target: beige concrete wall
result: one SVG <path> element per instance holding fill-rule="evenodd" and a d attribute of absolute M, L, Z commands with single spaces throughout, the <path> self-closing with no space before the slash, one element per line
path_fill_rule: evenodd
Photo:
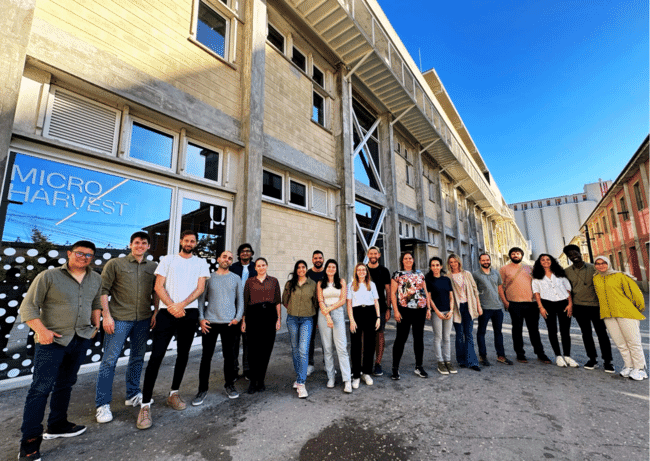
<path fill-rule="evenodd" d="M 225 63 L 189 40 L 191 28 L 193 2 L 189 0 L 183 1 L 162 0 L 155 2 L 129 2 L 117 0 L 107 0 L 89 3 L 81 0 L 42 0 L 37 3 L 35 16 L 76 37 L 112 54 L 132 66 L 150 75 L 155 79 L 164 81 L 235 118 L 241 118 L 241 77 L 237 67 L 243 52 L 242 23 L 237 23 L 236 55 L 235 68 Z M 97 72 L 101 72 L 102 62 L 88 63 L 97 66 Z"/>
<path fill-rule="evenodd" d="M 313 158 L 331 167 L 335 167 L 335 139 L 331 133 L 311 120 L 312 110 L 312 98 L 313 82 L 273 46 L 266 44 L 265 108 L 264 119 L 264 128 L 266 133 L 286 143 Z M 331 126 L 332 120 L 332 104 L 326 111 L 326 126 Z M 306 46 L 302 45 L 299 50 L 307 54 Z M 323 64 L 316 63 L 321 70 L 325 71 Z"/>
<path fill-rule="evenodd" d="M 269 262 L 269 274 L 277 278 L 283 286 L 297 259 L 304 259 L 311 267 L 311 259 L 313 251 L 317 249 L 322 251 L 326 260 L 330 258 L 337 258 L 336 249 L 336 225 L 334 221 L 286 207 L 264 202 L 262 206 L 261 228 L 262 234 L 260 251 L 257 255 L 267 258 Z"/>
<path fill-rule="evenodd" d="M 417 200 L 414 188 L 406 184 L 406 168 L 407 164 L 405 159 L 399 155 L 395 155 L 395 166 L 397 189 L 397 198 L 399 202 L 413 209 L 417 209 Z M 412 179 L 411 185 L 415 183 L 414 177 Z M 414 174 L 414 169 L 411 169 L 412 174 Z"/>

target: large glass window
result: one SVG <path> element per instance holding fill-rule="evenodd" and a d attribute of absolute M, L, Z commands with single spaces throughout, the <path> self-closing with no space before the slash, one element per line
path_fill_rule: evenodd
<path fill-rule="evenodd" d="M 194 176 L 207 179 L 218 182 L 220 179 L 220 154 L 214 151 L 192 143 L 188 143 L 186 151 L 186 172 Z"/>
<path fill-rule="evenodd" d="M 365 261 L 367 248 L 373 245 L 379 247 L 383 255 L 383 222 L 384 214 L 380 208 L 358 200 L 355 203 L 355 207 L 357 230 L 357 255 L 358 261 Z"/>
<path fill-rule="evenodd" d="M 360 149 L 354 160 L 355 179 L 370 187 L 383 192 L 380 182 L 379 144 L 378 137 L 376 119 L 362 104 L 353 98 L 353 130 L 354 146 L 355 150 L 360 147 Z M 361 148 L 363 139 L 370 130 L 371 134 Z"/>
<path fill-rule="evenodd" d="M 197 246 L 195 251 L 197 255 L 210 261 L 213 266 L 213 270 L 216 270 L 215 259 L 226 249 L 227 237 L 227 209 L 223 206 L 188 198 L 183 198 L 182 205 L 181 230 L 189 229 L 198 232 L 199 238 Z"/>
<path fill-rule="evenodd" d="M 129 157 L 157 165 L 167 168 L 171 168 L 174 148 L 174 137 L 161 131 L 157 130 L 138 122 L 133 122 L 132 127 L 129 153 Z"/>
<path fill-rule="evenodd" d="M 196 35 L 196 39 L 201 43 L 221 57 L 226 57 L 227 20 L 217 13 L 203 2 L 199 2 L 199 8 Z"/>

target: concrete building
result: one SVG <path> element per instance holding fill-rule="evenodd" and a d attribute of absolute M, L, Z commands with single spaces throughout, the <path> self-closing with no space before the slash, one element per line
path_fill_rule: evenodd
<path fill-rule="evenodd" d="M 418 268 L 425 268 L 429 256 L 459 253 L 468 269 L 476 268 L 478 253 L 488 251 L 498 267 L 510 246 L 527 246 L 514 218 L 435 71 L 422 75 L 375 0 L 266 0 L 163 0 L 155 2 L 28 0 L 7 0 L 2 10 L 9 26 L 0 31 L 3 68 L 0 98 L 0 170 L 4 177 L 1 212 L 3 276 L 0 286 L 0 323 L 5 337 L 16 319 L 17 306 L 34 272 L 63 263 L 65 245 L 84 237 L 94 241 L 99 247 L 95 264 L 99 270 L 109 258 L 124 254 L 130 233 L 143 228 L 152 233 L 152 258 L 175 252 L 181 228 L 195 228 L 200 234 L 199 254 L 214 262 L 216 254 L 246 241 L 270 261 L 270 273 L 284 282 L 296 259 L 310 259 L 315 248 L 339 260 L 346 276 L 371 244 L 382 248 L 385 265 L 396 270 L 400 251 L 414 249 Z M 0 366 L 0 379 L 27 373 L 31 364 L 21 348 Z M 99 340 L 88 357 L 91 362 L 100 360 Z"/>
<path fill-rule="evenodd" d="M 613 183 L 606 194 L 583 223 L 582 232 L 584 238 L 589 240 L 593 257 L 604 255 L 608 257 L 615 269 L 633 275 L 643 290 L 648 291 L 648 270 L 649 234 L 650 222 L 648 206 L 649 140 L 647 136 L 623 170 Z"/>
<path fill-rule="evenodd" d="M 543 252 L 557 257 L 561 255 L 563 247 L 568 244 L 574 237 L 580 233 L 580 225 L 592 211 L 611 185 L 611 181 L 600 181 L 584 185 L 582 193 L 568 195 L 516 203 L 509 205 L 510 209 L 514 212 L 516 223 L 528 242 L 534 261 Z"/>

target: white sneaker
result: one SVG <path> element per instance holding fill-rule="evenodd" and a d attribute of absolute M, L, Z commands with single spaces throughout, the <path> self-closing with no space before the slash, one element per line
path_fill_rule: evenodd
<path fill-rule="evenodd" d="M 567 367 L 567 364 L 565 360 L 562 356 L 557 356 L 556 361 L 556 365 L 559 367 Z"/>
<path fill-rule="evenodd" d="M 142 397 L 143 397 L 142 393 L 139 393 L 129 399 L 125 400 L 125 405 L 128 406 L 132 406 L 134 407 L 139 406 L 142 402 Z"/>
<path fill-rule="evenodd" d="M 112 421 L 113 417 L 112 413 L 110 409 L 110 404 L 106 404 L 96 408 L 96 419 L 98 423 L 107 423 L 111 421 Z"/>
<path fill-rule="evenodd" d="M 352 388 L 354 389 L 358 389 L 360 384 L 360 379 L 358 378 L 352 380 Z"/>
<path fill-rule="evenodd" d="M 370 386 L 373 385 L 373 381 L 370 375 L 366 374 L 362 374 L 361 376 L 361 380 L 362 378 L 366 384 L 366 385 Z"/>
<path fill-rule="evenodd" d="M 298 397 L 300 398 L 304 398 L 308 397 L 308 393 L 304 384 L 298 384 Z"/>
<path fill-rule="evenodd" d="M 298 385 L 297 381 L 295 381 L 292 386 L 294 390 L 295 389 L 298 389 Z"/>
<path fill-rule="evenodd" d="M 630 373 L 629 378 L 630 378 L 636 381 L 643 381 L 641 380 L 648 378 L 647 374 L 644 370 L 640 369 L 635 369 Z"/>
<path fill-rule="evenodd" d="M 352 388 L 351 383 L 350 381 L 346 381 L 344 384 L 344 392 L 347 393 L 352 393 Z"/>
<path fill-rule="evenodd" d="M 335 379 L 331 378 L 333 379 L 328 379 L 327 386 L 327 388 L 334 388 L 335 386 Z"/>
<path fill-rule="evenodd" d="M 308 365 L 307 370 L 307 376 L 311 376 L 311 374 L 315 371 L 315 367 L 312 365 Z"/>
<path fill-rule="evenodd" d="M 573 359 L 569 356 L 564 356 L 564 359 L 567 365 L 570 367 L 574 368 L 579 367 L 579 364 Z"/>
<path fill-rule="evenodd" d="M 630 375 L 633 370 L 631 367 L 626 367 L 621 370 L 620 375 L 621 376 L 625 378 L 630 377 Z"/>

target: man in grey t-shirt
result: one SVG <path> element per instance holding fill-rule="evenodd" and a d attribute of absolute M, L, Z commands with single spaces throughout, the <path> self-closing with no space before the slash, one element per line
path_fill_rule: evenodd
<path fill-rule="evenodd" d="M 503 304 L 499 296 L 498 287 L 502 285 L 502 280 L 499 272 L 495 270 L 491 270 L 491 259 L 488 254 L 482 253 L 479 258 L 481 269 L 473 273 L 474 278 L 478 288 L 480 301 L 483 311 L 478 320 L 477 341 L 479 349 L 479 360 L 481 365 L 486 366 L 490 366 L 487 356 L 485 337 L 488 323 L 491 319 L 494 332 L 495 344 L 498 362 L 509 365 L 514 363 L 506 357 L 503 344 L 502 324 L 503 322 Z"/>
<path fill-rule="evenodd" d="M 235 370 L 235 356 L 233 347 L 236 331 L 242 318 L 244 309 L 243 302 L 243 288 L 240 277 L 229 270 L 233 262 L 233 254 L 229 251 L 223 251 L 217 259 L 218 268 L 207 281 L 204 293 L 199 300 L 199 322 L 202 333 L 202 355 L 199 373 L 199 390 L 191 405 L 197 406 L 202 404 L 207 394 L 210 374 L 211 363 L 217 340 L 221 336 L 225 386 L 225 391 L 229 398 L 234 399 L 240 397 L 234 386 L 237 376 Z"/>

